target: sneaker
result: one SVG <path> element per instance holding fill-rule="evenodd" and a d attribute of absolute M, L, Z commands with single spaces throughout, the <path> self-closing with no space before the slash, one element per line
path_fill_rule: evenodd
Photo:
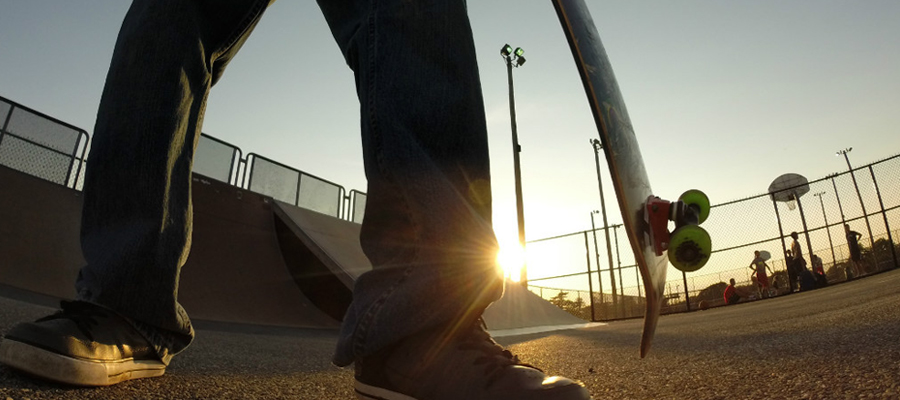
<path fill-rule="evenodd" d="M 519 362 L 518 358 L 497 344 L 487 332 L 483 321 L 479 319 L 469 327 L 447 334 L 440 330 L 426 332 L 409 337 L 398 344 L 377 354 L 357 360 L 355 364 L 355 389 L 359 400 L 442 400 L 446 399 L 491 400 L 513 399 L 518 400 L 587 400 L 591 398 L 586 388 L 579 382 L 563 377 L 549 377 L 535 367 Z"/>
<path fill-rule="evenodd" d="M 31 323 L 22 323 L 12 328 L 0 344 L 0 362 L 10 367 L 47 380 L 78 386 L 106 386 L 132 379 L 160 376 L 164 374 L 166 366 L 159 358 L 153 348 L 132 326 L 123 316 L 101 306 L 81 301 L 71 302 L 63 301 L 61 311 Z"/>

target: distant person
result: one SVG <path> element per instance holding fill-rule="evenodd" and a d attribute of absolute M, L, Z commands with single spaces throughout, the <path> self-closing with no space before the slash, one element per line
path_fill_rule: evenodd
<path fill-rule="evenodd" d="M 807 263 L 803 256 L 802 248 L 798 240 L 799 234 L 795 231 L 790 234 L 792 239 L 791 248 L 791 262 L 797 278 L 802 290 L 809 290 L 814 287 L 814 283 L 810 287 L 810 279 L 812 278 L 811 273 L 808 277 L 809 271 L 807 268 Z"/>
<path fill-rule="evenodd" d="M 862 236 L 859 232 L 853 231 L 848 224 L 844 224 L 845 233 L 850 254 L 850 262 L 852 269 L 852 278 L 856 278 L 862 276 L 863 272 L 861 264 L 861 250 L 858 241 Z"/>
<path fill-rule="evenodd" d="M 738 303 L 742 298 L 747 298 L 751 295 L 744 289 L 736 288 L 736 283 L 734 278 L 731 278 L 729 282 L 724 291 L 724 296 L 725 304 L 729 305 Z"/>
<path fill-rule="evenodd" d="M 816 282 L 816 286 L 820 288 L 828 285 L 828 281 L 826 275 L 822 259 L 816 254 L 812 254 L 810 258 L 812 263 L 812 272 Z"/>
<path fill-rule="evenodd" d="M 798 275 L 798 280 L 801 291 L 807 291 L 812 290 L 817 288 L 817 283 L 814 275 L 807 267 L 802 267 Z"/>
<path fill-rule="evenodd" d="M 788 288 L 789 292 L 793 292 L 797 290 L 797 286 L 798 276 L 791 250 L 786 250 L 785 255 L 785 260 L 786 268 L 788 276 Z"/>
<path fill-rule="evenodd" d="M 774 274 L 771 268 L 761 256 L 760 251 L 754 251 L 754 258 L 749 265 L 750 269 L 756 273 L 757 289 L 760 298 L 764 298 L 770 297 L 771 293 L 770 292 L 771 288 L 768 277 L 767 272 Z"/>
<path fill-rule="evenodd" d="M 802 248 L 798 240 L 798 233 L 795 231 L 790 234 L 792 240 L 791 247 L 791 251 L 792 261 L 798 271 L 801 268 L 806 268 L 806 262 L 803 256 Z"/>
<path fill-rule="evenodd" d="M 798 232 L 791 232 L 792 243 L 791 246 L 792 262 L 799 285 L 801 291 L 806 291 L 816 289 L 816 283 L 815 278 L 808 268 L 805 260 L 802 255 L 802 249 L 798 239 Z"/>
<path fill-rule="evenodd" d="M 353 75 L 359 101 L 363 160 L 368 184 L 366 208 L 359 241 L 374 268 L 355 280 L 352 302 L 343 320 L 332 361 L 339 366 L 355 365 L 354 391 L 365 399 L 508 399 L 583 400 L 591 397 L 582 384 L 566 378 L 550 377 L 519 359 L 492 340 L 480 315 L 503 294 L 503 282 L 496 265 L 497 242 L 493 231 L 487 126 L 475 49 L 465 0 L 318 1 L 319 6 Z M 196 333 L 186 312 L 178 302 L 179 273 L 189 254 L 192 232 L 191 171 L 209 94 L 273 0 L 134 0 L 120 29 L 98 111 L 84 182 L 81 243 L 86 263 L 78 273 L 76 302 L 63 302 L 59 313 L 11 328 L 0 345 L 0 362 L 41 378 L 82 386 L 105 386 L 128 380 L 163 375 L 171 359 L 191 343 Z M 297 51 L 293 43 L 280 43 L 282 52 Z"/>
<path fill-rule="evenodd" d="M 780 294 L 781 292 L 781 288 L 783 284 L 782 280 L 783 280 L 780 276 L 776 275 L 773 275 L 772 280 L 772 287 L 775 294 L 776 295 Z"/>

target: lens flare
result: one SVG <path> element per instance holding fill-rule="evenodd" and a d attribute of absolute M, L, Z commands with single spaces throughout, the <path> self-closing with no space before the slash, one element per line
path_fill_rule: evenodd
<path fill-rule="evenodd" d="M 516 282 L 520 281 L 521 271 L 525 264 L 525 251 L 520 245 L 516 244 L 515 245 L 501 246 L 497 256 L 498 267 L 502 269 L 504 277 Z"/>

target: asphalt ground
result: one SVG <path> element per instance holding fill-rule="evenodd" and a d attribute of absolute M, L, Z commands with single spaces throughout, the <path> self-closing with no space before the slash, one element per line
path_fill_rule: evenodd
<path fill-rule="evenodd" d="M 655 342 L 647 359 L 638 358 L 641 320 L 620 321 L 585 329 L 499 338 L 498 342 L 510 347 L 523 360 L 550 373 L 582 380 L 597 399 L 900 399 L 900 269 L 809 292 L 696 312 L 665 316 L 660 321 Z M 58 399 L 352 399 L 352 370 L 333 367 L 329 361 L 336 334 L 334 330 L 305 330 L 205 324 L 199 322 L 196 343 L 175 359 L 164 377 L 127 382 L 109 388 L 72 388 L 41 382 L 0 366 L 0 400 Z M 17 322 L 41 317 L 53 309 L 21 301 L 0 297 L 0 331 L 4 332 Z"/>

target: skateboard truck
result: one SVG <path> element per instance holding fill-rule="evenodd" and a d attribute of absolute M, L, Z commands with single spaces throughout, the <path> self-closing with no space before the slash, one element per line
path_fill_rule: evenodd
<path fill-rule="evenodd" d="M 696 271 L 707 263 L 711 250 L 711 240 L 707 232 L 699 226 L 708 216 L 710 209 L 708 197 L 702 192 L 698 190 L 689 190 L 680 196 L 678 201 L 672 202 L 665 200 L 653 195 L 649 196 L 645 204 L 644 217 L 648 232 L 650 241 L 657 256 L 661 256 L 672 247 L 668 254 L 668 259 L 677 269 L 688 272 Z M 668 229 L 669 220 L 675 222 L 675 228 L 671 233 Z"/>

